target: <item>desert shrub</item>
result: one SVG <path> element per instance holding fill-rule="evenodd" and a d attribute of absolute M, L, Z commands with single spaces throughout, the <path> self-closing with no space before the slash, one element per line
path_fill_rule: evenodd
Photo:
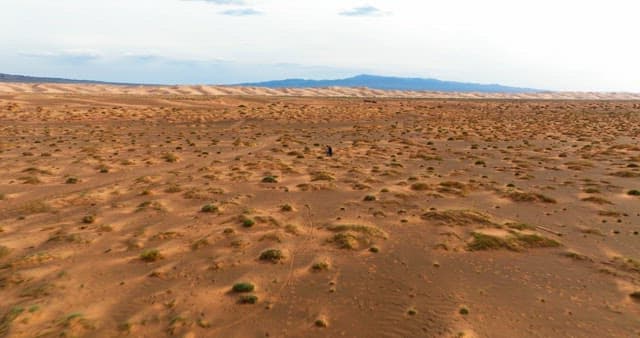
<path fill-rule="evenodd" d="M 212 204 L 206 204 L 201 208 L 201 212 L 208 213 L 214 213 L 219 211 L 219 208 L 216 206 Z"/>
<path fill-rule="evenodd" d="M 627 192 L 628 195 L 633 196 L 640 196 L 640 190 L 631 190 Z"/>
<path fill-rule="evenodd" d="M 242 295 L 241 297 L 240 295 L 239 302 L 241 304 L 256 304 L 258 301 L 258 297 L 254 295 Z"/>
<path fill-rule="evenodd" d="M 411 185 L 411 189 L 417 191 L 429 190 L 430 188 L 428 184 L 420 182 L 416 182 L 418 183 L 414 183 Z"/>
<path fill-rule="evenodd" d="M 311 268 L 313 271 L 317 272 L 329 270 L 330 265 L 326 262 L 322 261 L 321 262 L 317 262 L 312 265 Z"/>
<path fill-rule="evenodd" d="M 250 292 L 254 291 L 255 287 L 252 283 L 248 282 L 241 282 L 234 284 L 232 288 L 233 292 L 242 293 Z"/>
<path fill-rule="evenodd" d="M 169 153 L 163 155 L 163 159 L 167 162 L 172 163 L 174 163 L 178 161 L 178 157 L 175 154 Z"/>
<path fill-rule="evenodd" d="M 281 212 L 282 211 L 285 212 L 289 212 L 293 211 L 293 207 L 292 206 L 288 204 L 285 204 L 280 207 Z"/>
<path fill-rule="evenodd" d="M 260 260 L 274 262 L 272 263 L 276 263 L 284 259 L 284 255 L 282 251 L 277 249 L 269 249 L 263 252 L 262 252 L 260 256 Z"/>
<path fill-rule="evenodd" d="M 144 251 L 140 254 L 140 258 L 144 261 L 149 262 L 153 262 L 158 260 L 162 258 L 162 256 L 159 251 L 158 249 L 148 249 Z"/>
<path fill-rule="evenodd" d="M 274 176 L 270 176 L 272 175 L 268 176 L 267 176 L 262 179 L 262 183 L 278 183 L 277 178 Z"/>

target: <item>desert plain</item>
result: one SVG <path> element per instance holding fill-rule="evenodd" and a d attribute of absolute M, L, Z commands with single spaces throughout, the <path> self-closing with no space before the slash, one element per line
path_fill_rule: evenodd
<path fill-rule="evenodd" d="M 15 337 L 635 337 L 640 336 L 640 101 L 624 98 L 601 100 L 558 97 L 389 97 L 338 92 L 224 91 L 142 89 L 110 90 L 106 86 L 4 85 L 0 91 L 0 336 Z M 331 145 L 335 154 L 326 157 L 325 146 Z"/>

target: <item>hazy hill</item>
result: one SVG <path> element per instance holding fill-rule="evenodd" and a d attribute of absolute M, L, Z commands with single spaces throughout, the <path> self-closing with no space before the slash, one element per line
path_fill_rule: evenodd
<path fill-rule="evenodd" d="M 526 93 L 541 92 L 542 90 L 527 88 L 510 87 L 497 84 L 482 84 L 461 82 L 445 81 L 435 79 L 413 78 L 389 77 L 369 75 L 361 75 L 350 78 L 333 80 L 319 80 L 289 79 L 263 82 L 238 84 L 238 86 L 249 86 L 273 88 L 307 88 L 330 87 L 367 87 L 372 89 L 391 90 L 409 90 L 432 91 L 461 92 L 480 92 L 503 93 Z"/>

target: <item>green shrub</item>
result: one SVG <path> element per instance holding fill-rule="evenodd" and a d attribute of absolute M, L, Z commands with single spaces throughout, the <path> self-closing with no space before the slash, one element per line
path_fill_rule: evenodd
<path fill-rule="evenodd" d="M 241 304 L 256 304 L 258 301 L 258 297 L 254 295 L 242 295 L 241 297 L 240 295 L 239 302 Z"/>
<path fill-rule="evenodd" d="M 232 289 L 234 292 L 241 293 L 251 292 L 254 291 L 255 287 L 252 283 L 246 282 L 241 282 L 233 285 Z"/>
<path fill-rule="evenodd" d="M 284 255 L 282 251 L 277 249 L 270 249 L 261 253 L 260 258 L 260 260 L 267 261 L 269 261 L 275 263 L 283 259 L 284 259 Z"/>
<path fill-rule="evenodd" d="M 219 208 L 216 206 L 212 204 L 206 204 L 201 208 L 201 212 L 210 213 L 214 213 L 219 211 Z"/>
<path fill-rule="evenodd" d="M 640 190 L 635 190 L 635 189 L 633 190 L 629 190 L 627 194 L 631 196 L 640 196 Z"/>
<path fill-rule="evenodd" d="M 158 260 L 162 258 L 162 256 L 159 251 L 158 249 L 149 249 L 145 250 L 141 253 L 140 258 L 144 261 L 149 262 L 153 262 Z"/>
<path fill-rule="evenodd" d="M 262 179 L 263 184 L 264 183 L 278 183 L 277 178 L 274 176 L 267 176 Z"/>

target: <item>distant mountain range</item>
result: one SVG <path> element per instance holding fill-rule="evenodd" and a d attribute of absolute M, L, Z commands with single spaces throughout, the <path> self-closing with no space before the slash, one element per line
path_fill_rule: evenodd
<path fill-rule="evenodd" d="M 461 82 L 445 81 L 434 79 L 414 78 L 392 77 L 369 75 L 360 75 L 350 78 L 334 80 L 320 80 L 288 79 L 284 80 L 263 82 L 238 84 L 237 86 L 249 86 L 273 88 L 308 88 L 331 87 L 366 87 L 371 89 L 392 90 L 440 91 L 449 92 L 474 92 L 497 93 L 525 93 L 542 92 L 543 90 L 527 88 L 512 87 L 495 84 L 482 84 Z"/>
<path fill-rule="evenodd" d="M 121 85 L 129 85 L 125 83 L 104 82 L 102 81 L 84 80 L 80 80 L 60 78 L 42 77 L 38 77 L 6 74 L 0 73 L 0 83 L 6 83 L 10 82 L 17 83 L 46 83 L 69 84 L 98 84 Z"/>
<path fill-rule="evenodd" d="M 371 89 L 390 90 L 440 91 L 445 92 L 472 92 L 495 93 L 529 93 L 542 92 L 543 90 L 505 86 L 497 84 L 485 84 L 445 81 L 435 79 L 392 77 L 369 75 L 360 75 L 350 78 L 331 80 L 320 80 L 290 79 L 262 82 L 237 84 L 232 86 L 244 86 L 274 88 L 311 88 L 334 87 L 366 87 Z M 0 82 L 33 83 L 94 84 L 125 85 L 137 85 L 130 83 L 120 83 L 86 80 L 81 80 L 58 78 L 38 77 L 4 74 L 0 73 Z"/>

